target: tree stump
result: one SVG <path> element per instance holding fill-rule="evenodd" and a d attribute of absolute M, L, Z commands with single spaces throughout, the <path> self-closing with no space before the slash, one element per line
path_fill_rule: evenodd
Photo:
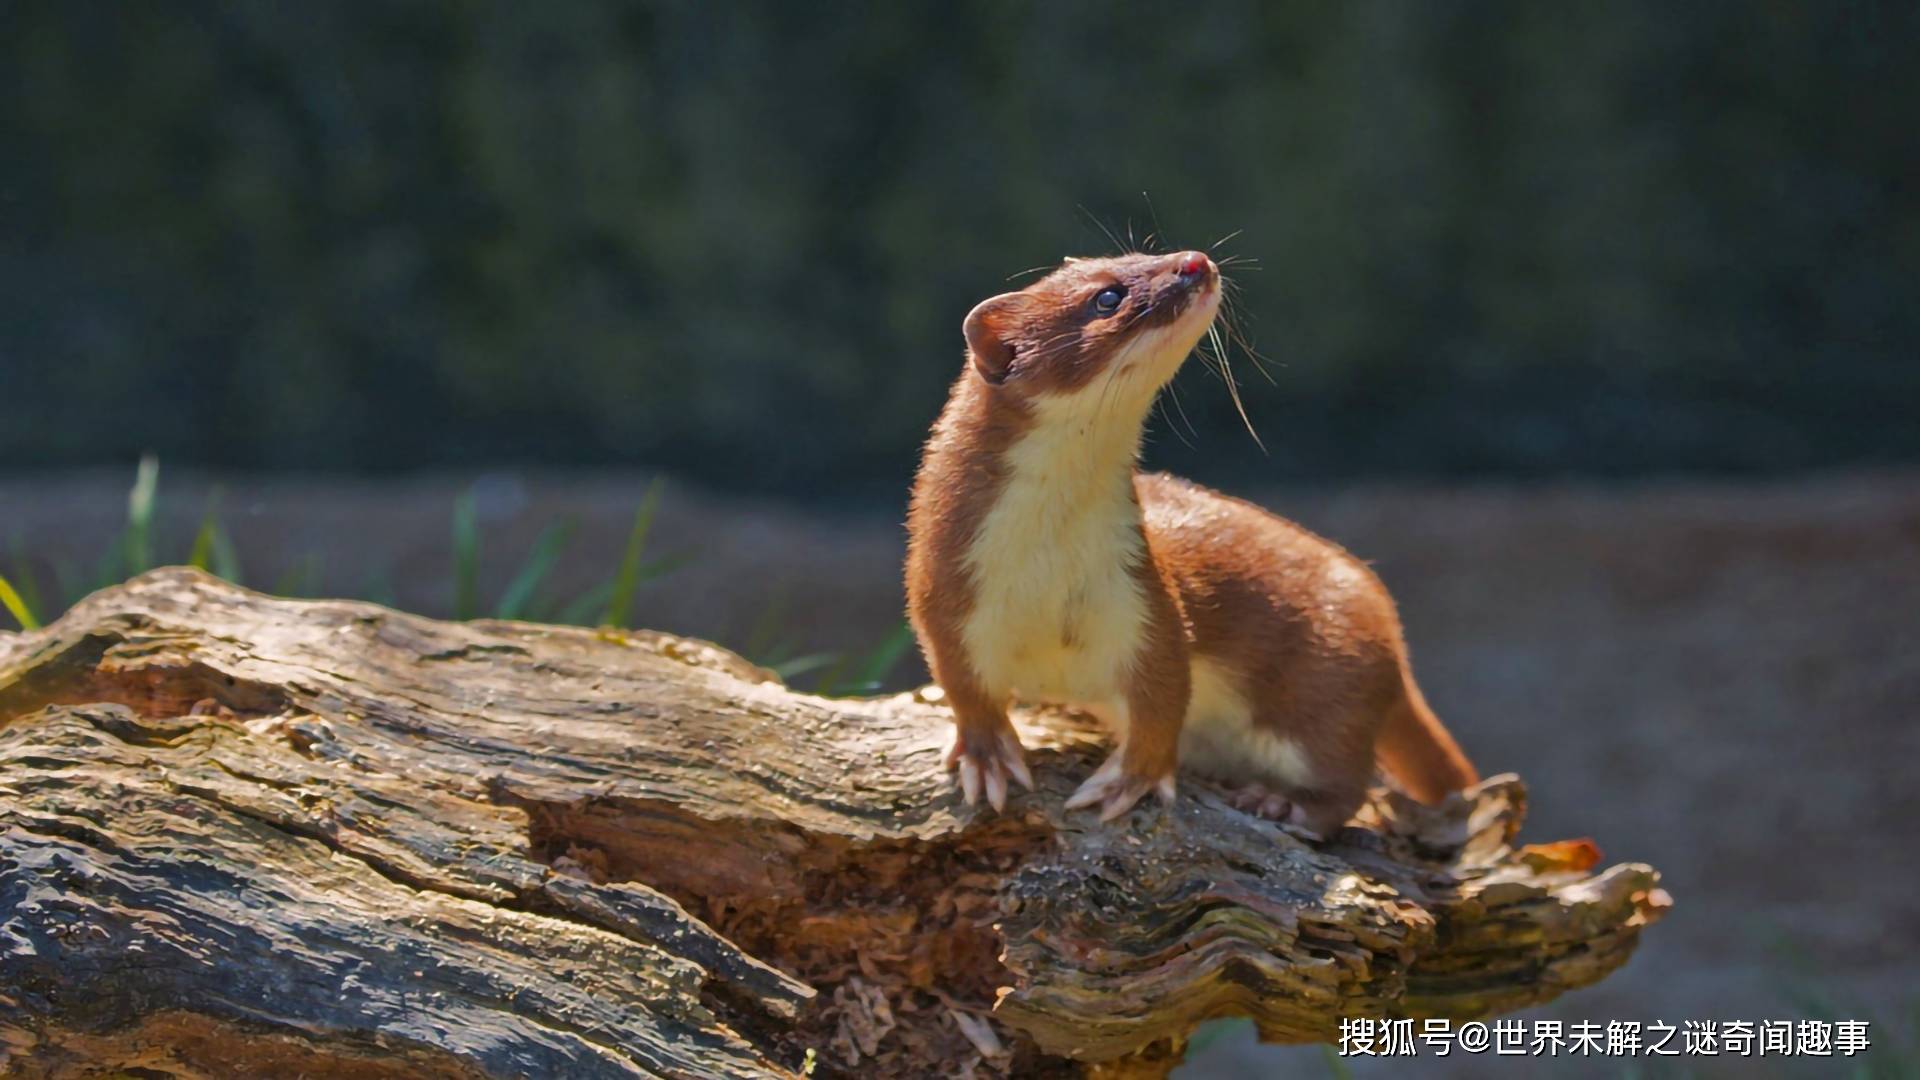
<path fill-rule="evenodd" d="M 1495 777 L 1437 809 L 1379 789 L 1354 825 L 1321 844 L 1231 809 L 1203 780 L 1184 778 L 1180 798 L 1105 826 L 1060 804 L 1102 752 L 1099 732 L 1070 713 L 1021 714 L 1038 788 L 996 816 L 960 805 L 941 766 L 950 726 L 935 689 L 866 701 L 808 697 L 720 647 L 667 635 L 499 622 L 441 623 L 362 603 L 276 599 L 175 568 L 91 596 L 46 630 L 0 636 L 0 1074 L 35 1078 L 145 1069 L 144 1076 L 423 1076 L 1164 1075 L 1202 1020 L 1247 1015 L 1269 1041 L 1332 1040 L 1342 1017 L 1483 1017 L 1545 1001 L 1616 969 L 1668 903 L 1653 869 L 1632 863 L 1601 870 L 1584 842 L 1515 847 L 1525 791 L 1514 777 Z"/>

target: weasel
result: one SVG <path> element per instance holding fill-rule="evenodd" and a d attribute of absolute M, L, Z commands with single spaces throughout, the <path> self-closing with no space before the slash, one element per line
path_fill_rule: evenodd
<path fill-rule="evenodd" d="M 1213 321 L 1221 300 L 1220 271 L 1203 252 L 1073 259 L 1028 287 L 982 301 L 963 320 L 967 360 L 926 445 L 911 500 L 906 578 L 910 620 L 935 679 L 952 707 L 956 732 L 947 763 L 967 803 L 1003 809 L 1010 781 L 1034 787 L 1007 710 L 1014 699 L 1076 706 L 1102 719 L 1116 737 L 1116 750 L 1066 802 L 1070 810 L 1098 804 L 1102 821 L 1125 814 L 1148 790 L 1171 802 L 1179 762 L 1230 786 L 1235 806 L 1326 836 L 1361 805 L 1377 759 L 1408 794 L 1431 803 L 1478 780 L 1474 768 L 1425 702 L 1411 674 L 1395 605 L 1372 570 L 1340 547 L 1258 507 L 1171 476 L 1136 471 L 1143 429 L 1151 405 Z"/>

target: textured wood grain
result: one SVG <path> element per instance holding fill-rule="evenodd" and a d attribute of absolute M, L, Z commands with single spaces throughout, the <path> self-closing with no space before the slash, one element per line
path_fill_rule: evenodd
<path fill-rule="evenodd" d="M 1072 715 L 1022 715 L 1040 789 L 993 818 L 958 805 L 939 766 L 949 728 L 936 691 L 859 702 L 813 699 L 716 646 L 667 636 L 504 623 L 440 623 L 357 603 L 274 600 L 187 570 L 161 570 L 89 598 L 42 632 L 0 636 L 0 1067 L 9 1076 L 64 1076 L 135 1067 L 183 1076 L 687 1076 L 1071 1074 L 1090 1066 L 1156 1076 L 1177 1061 L 1192 1026 L 1214 1016 L 1249 1015 L 1270 1040 L 1329 1040 L 1345 1015 L 1481 1017 L 1539 1002 L 1602 977 L 1621 963 L 1668 902 L 1648 866 L 1596 868 L 1581 845 L 1515 848 L 1525 795 L 1517 779 L 1496 777 L 1438 810 L 1378 791 L 1357 825 L 1318 845 L 1232 810 L 1201 781 L 1189 779 L 1173 808 L 1145 807 L 1110 827 L 1058 807 L 1099 755 L 1099 736 Z"/>

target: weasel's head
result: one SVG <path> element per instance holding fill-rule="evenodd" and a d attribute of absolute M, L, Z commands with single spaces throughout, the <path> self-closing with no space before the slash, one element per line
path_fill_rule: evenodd
<path fill-rule="evenodd" d="M 1218 267 L 1202 252 L 1189 251 L 1167 255 L 1131 254 L 1107 258 L 1073 259 L 1024 289 L 986 299 L 971 311 L 963 324 L 971 363 L 977 376 L 996 391 L 1026 399 L 1088 395 L 1150 398 L 1176 371 L 1209 327 L 1221 302 Z"/>

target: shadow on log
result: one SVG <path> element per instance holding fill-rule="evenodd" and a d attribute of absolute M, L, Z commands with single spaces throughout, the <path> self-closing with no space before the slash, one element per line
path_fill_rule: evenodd
<path fill-rule="evenodd" d="M 434 622 L 361 603 L 275 600 L 188 570 L 163 570 L 92 596 L 44 631 L 0 636 L 0 1073 L 36 1078 L 144 1068 L 147 1076 L 415 1076 L 1164 1075 L 1202 1020 L 1248 1015 L 1270 1041 L 1332 1040 L 1342 1016 L 1480 1017 L 1539 1003 L 1617 968 L 1668 903 L 1653 869 L 1631 863 L 1596 872 L 1590 845 L 1512 846 L 1525 804 L 1518 779 L 1495 778 L 1436 810 L 1378 790 L 1356 825 L 1317 846 L 1236 810 L 1192 778 L 1171 810 L 1148 805 L 1110 827 L 1059 806 L 1099 757 L 1099 735 L 1071 715 L 1021 716 L 1039 788 L 995 818 L 959 805 L 940 766 L 949 728 L 935 691 L 855 702 L 810 698 L 719 647 L 669 636 L 519 624 Z"/>

